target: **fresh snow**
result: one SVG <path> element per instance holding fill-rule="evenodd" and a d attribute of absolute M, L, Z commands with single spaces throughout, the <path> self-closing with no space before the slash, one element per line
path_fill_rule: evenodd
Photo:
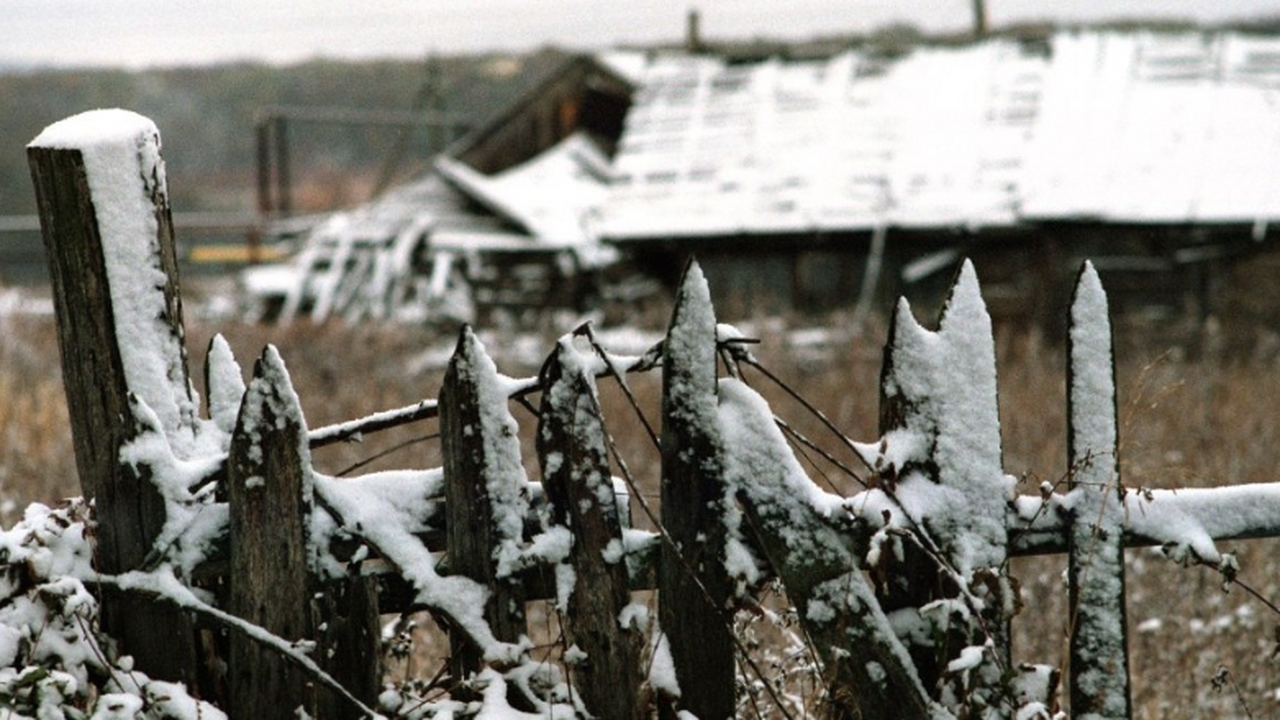
<path fill-rule="evenodd" d="M 470 327 L 465 327 L 455 367 L 459 383 L 471 384 L 475 387 L 479 427 L 475 428 L 483 442 L 483 466 L 480 470 L 489 502 L 495 540 L 493 552 L 498 577 L 507 577 L 520 563 L 524 522 L 529 512 L 529 503 L 524 491 L 529 482 L 522 461 L 517 422 L 509 411 L 510 381 L 499 374 L 496 365 Z"/>
<path fill-rule="evenodd" d="M 189 455 L 196 412 L 193 392 L 185 379 L 185 359 L 182 352 L 182 338 L 171 333 L 163 293 L 166 276 L 159 264 L 158 223 L 153 196 L 167 205 L 167 190 L 158 129 L 148 118 L 123 110 L 94 110 L 49 125 L 29 146 L 81 152 L 102 245 L 118 347 L 128 387 L 155 413 L 164 432 L 180 456 Z"/>
<path fill-rule="evenodd" d="M 927 331 L 916 321 L 904 300 L 899 306 L 895 320 L 891 370 L 886 377 L 886 393 L 906 403 L 905 423 L 875 443 L 856 446 L 863 459 L 894 484 L 894 502 L 887 502 L 881 489 L 870 490 L 848 500 L 848 506 L 867 516 L 866 508 L 890 512 L 894 523 L 922 526 L 939 542 L 966 581 L 977 569 L 1002 567 L 1006 552 L 1005 505 L 1014 499 L 1016 480 L 1003 472 L 992 328 L 972 265 L 966 262 L 952 291 L 937 332 Z M 937 479 L 926 476 L 921 468 L 927 459 L 937 465 Z"/>

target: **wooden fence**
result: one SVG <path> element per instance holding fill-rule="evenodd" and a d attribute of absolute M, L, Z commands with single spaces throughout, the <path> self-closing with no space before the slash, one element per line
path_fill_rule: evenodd
<path fill-rule="evenodd" d="M 727 719 L 740 713 L 737 675 L 758 672 L 732 623 L 765 576 L 780 580 L 823 670 L 823 714 L 843 718 L 1048 717 L 1055 706 L 1059 669 L 1011 663 L 1008 632 L 1017 601 L 1006 561 L 1017 554 L 1069 553 L 1071 653 L 1065 676 L 1075 717 L 1129 718 L 1123 549 L 1159 543 L 1181 558 L 1235 571 L 1213 540 L 1280 535 L 1280 494 L 1261 484 L 1201 491 L 1127 492 L 1119 476 L 1112 342 L 1105 294 L 1092 268 L 1082 269 L 1069 315 L 1070 486 L 1021 497 L 1003 470 L 991 325 L 971 266 L 961 270 L 935 332 L 919 326 L 904 302 L 893 317 L 880 389 L 882 438 L 863 445 L 832 435 L 866 464 L 863 491 L 849 498 L 823 491 L 811 481 L 788 443 L 804 442 L 742 378 L 747 366 L 772 379 L 734 329 L 717 325 L 703 274 L 691 264 L 680 286 L 666 340 L 641 358 L 619 358 L 599 348 L 588 326 L 558 342 L 536 379 L 503 377 L 469 328 L 463 328 L 438 398 L 329 428 L 307 429 L 284 363 L 272 347 L 263 351 L 246 386 L 226 344 L 216 338 L 206 359 L 206 417 L 187 379 L 180 295 L 157 135 L 144 127 L 122 139 L 130 151 L 115 155 L 69 143 L 35 143 L 28 151 L 51 269 L 77 462 L 85 494 L 96 499 L 96 567 L 106 577 L 142 572 L 209 592 L 210 607 L 155 590 L 165 583 L 104 583 L 104 626 L 151 676 L 182 681 L 238 718 L 287 718 L 300 706 L 317 718 L 371 715 L 380 688 L 379 615 L 429 609 L 454 638 L 446 686 L 454 697 L 544 713 L 552 700 L 519 678 L 528 664 L 526 602 L 552 598 L 561 612 L 567 669 L 579 716 Z M 646 427 L 661 455 L 661 507 L 656 511 L 612 476 L 632 478 L 606 430 L 595 383 L 662 368 L 661 431 Z M 320 476 L 311 467 L 310 448 L 400 423 L 439 418 L 444 468 L 338 479 Z M 540 483 L 522 466 L 513 401 L 536 412 Z M 97 196 L 107 160 L 119 183 L 139 179 L 140 205 Z M 122 240 L 106 208 L 133 208 L 136 232 Z M 632 592 L 657 590 L 657 622 L 648 622 Z M 654 532 L 632 529 L 631 506 L 653 515 Z"/>

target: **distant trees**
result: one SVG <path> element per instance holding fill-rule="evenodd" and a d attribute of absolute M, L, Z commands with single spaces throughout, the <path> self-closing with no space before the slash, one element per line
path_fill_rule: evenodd
<path fill-rule="evenodd" d="M 424 62 L 397 60 L 350 62 L 320 59 L 285 67 L 249 63 L 136 71 L 109 69 L 46 70 L 0 74 L 0 134 L 10 146 L 20 146 L 56 120 L 96 107 L 121 107 L 152 117 L 172 144 L 165 152 L 169 174 L 178 178 L 173 204 L 179 210 L 252 207 L 253 123 L 255 110 L 270 103 L 409 110 L 427 75 Z M 330 178 L 348 171 L 377 169 L 396 142 L 397 130 L 386 128 L 349 128 L 300 125 L 289 132 L 300 182 L 311 168 L 325 171 Z M 482 115 L 506 103 L 520 88 L 523 58 L 483 55 L 439 58 L 440 83 L 448 110 Z M 34 214 L 35 204 L 22 152 L 0 153 L 0 214 Z M 406 149 L 425 158 L 427 143 L 425 131 L 416 129 Z"/>

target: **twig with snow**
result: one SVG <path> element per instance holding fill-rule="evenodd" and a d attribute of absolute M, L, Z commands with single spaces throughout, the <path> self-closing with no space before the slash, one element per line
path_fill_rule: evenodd
<path fill-rule="evenodd" d="M 170 603 L 201 616 L 245 637 L 282 657 L 316 679 L 320 684 L 336 693 L 361 713 L 363 717 L 382 719 L 381 715 L 364 704 L 298 648 L 295 644 L 243 619 L 225 612 L 202 601 L 172 573 L 172 569 L 166 565 L 151 573 L 131 572 L 118 575 L 93 574 L 89 581 L 113 587 L 119 590 Z"/>

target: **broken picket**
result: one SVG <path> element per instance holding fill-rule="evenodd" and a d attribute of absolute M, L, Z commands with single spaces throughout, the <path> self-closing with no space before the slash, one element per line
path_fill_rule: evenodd
<path fill-rule="evenodd" d="M 557 597 L 568 648 L 565 653 L 575 687 L 588 711 L 595 717 L 637 720 L 648 717 L 647 699 L 642 691 L 644 664 L 641 659 L 647 622 L 647 607 L 632 604 L 624 547 L 623 530 L 610 472 L 602 414 L 589 365 L 594 356 L 582 356 L 569 338 L 562 339 L 542 370 L 543 391 L 537 440 L 545 490 L 551 503 L 553 525 L 567 529 L 572 538 L 566 566 L 556 571 L 567 578 Z"/>
<path fill-rule="evenodd" d="M 836 718 L 937 718 L 939 707 L 933 702 L 901 640 L 894 633 L 862 570 L 865 543 L 858 547 L 857 534 L 849 532 L 843 498 L 822 492 L 807 477 L 787 444 L 766 401 L 738 380 L 723 380 L 720 389 L 719 426 L 724 442 L 724 477 L 743 505 L 748 521 L 742 524 L 753 533 L 797 608 L 801 623 L 825 664 L 826 700 Z"/>
<path fill-rule="evenodd" d="M 874 506 L 883 510 L 886 527 L 875 542 L 888 544 L 894 552 L 876 552 L 881 601 L 886 611 L 916 614 L 938 632 L 912 635 L 911 655 L 926 687 L 946 686 L 949 709 L 960 716 L 997 712 L 1010 705 L 1008 635 L 1007 531 L 1004 516 L 1014 490 L 1014 480 L 1003 472 L 992 327 L 971 263 L 964 262 L 945 302 L 936 333 L 919 326 L 905 301 L 900 302 L 891 325 L 882 372 L 881 438 L 877 444 L 856 446 L 863 460 L 877 475 Z"/>

